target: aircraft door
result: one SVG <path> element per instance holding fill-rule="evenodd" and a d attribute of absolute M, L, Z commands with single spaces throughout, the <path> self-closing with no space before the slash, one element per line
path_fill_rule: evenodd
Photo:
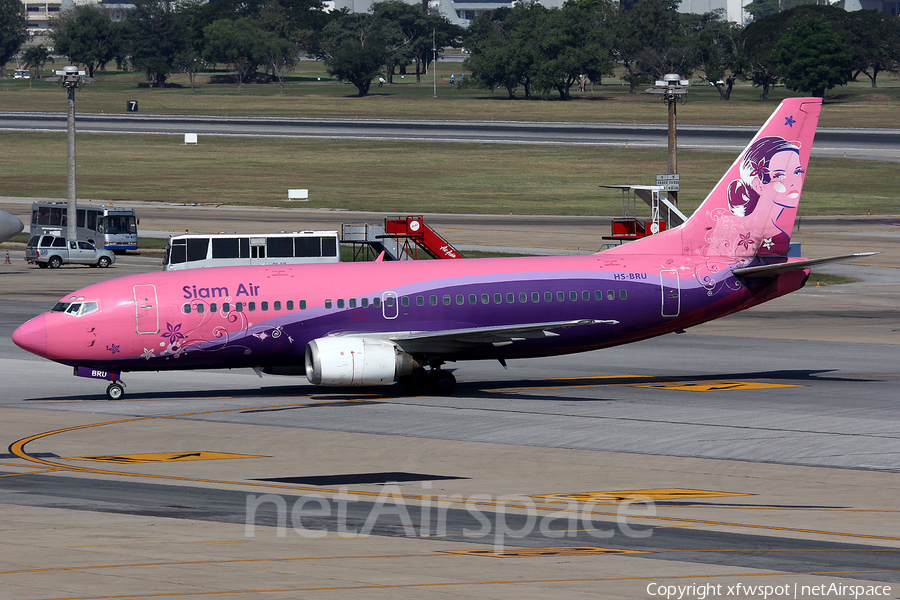
<path fill-rule="evenodd" d="M 159 333 L 159 319 L 157 297 L 155 285 L 149 284 L 143 285 L 135 285 L 133 289 L 136 319 L 136 332 L 139 334 L 154 334 Z"/>
<path fill-rule="evenodd" d="M 397 293 L 392 291 L 387 291 L 382 294 L 382 305 L 383 315 L 385 319 L 396 319 L 399 313 L 398 298 Z"/>
<path fill-rule="evenodd" d="M 660 270 L 661 300 L 661 316 L 669 318 L 680 316 L 680 287 L 677 269 Z"/>

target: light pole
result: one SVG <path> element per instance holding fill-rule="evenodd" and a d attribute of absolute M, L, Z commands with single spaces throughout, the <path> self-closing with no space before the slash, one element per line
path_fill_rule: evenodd
<path fill-rule="evenodd" d="M 68 162 L 67 177 L 67 240 L 73 240 L 77 239 L 76 227 L 77 223 L 75 173 L 75 89 L 86 83 L 92 83 L 94 79 L 86 77 L 85 71 L 79 71 L 77 66 L 67 66 L 62 70 L 56 72 L 56 77 L 47 78 L 47 81 L 60 82 L 66 88 L 68 97 L 67 112 L 67 158 Z"/>
<path fill-rule="evenodd" d="M 645 90 L 646 93 L 659 94 L 668 105 L 668 149 L 669 153 L 668 166 L 668 172 L 671 177 L 669 189 L 665 190 L 670 193 L 673 203 L 677 205 L 677 196 L 679 189 L 677 162 L 677 140 L 676 105 L 678 100 L 683 98 L 688 92 L 689 80 L 682 80 L 679 74 L 666 74 L 661 81 L 656 81 L 653 87 Z"/>
<path fill-rule="evenodd" d="M 433 79 L 434 97 L 437 98 L 436 77 L 436 59 L 437 61 L 436 52 L 436 29 L 433 29 Z"/>

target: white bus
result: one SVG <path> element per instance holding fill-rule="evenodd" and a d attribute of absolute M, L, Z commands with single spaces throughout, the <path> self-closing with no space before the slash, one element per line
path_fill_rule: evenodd
<path fill-rule="evenodd" d="M 340 262 L 340 247 L 337 231 L 303 231 L 291 233 L 265 234 L 187 234 L 170 237 L 167 245 L 163 266 L 164 271 L 226 266 L 325 263 Z"/>
<path fill-rule="evenodd" d="M 81 205 L 77 207 L 76 235 L 78 240 L 85 240 L 99 248 L 117 252 L 137 249 L 137 221 L 134 209 L 109 207 L 104 205 L 88 206 Z M 68 225 L 66 201 L 33 202 L 30 229 L 31 236 L 46 234 L 65 236 Z"/>

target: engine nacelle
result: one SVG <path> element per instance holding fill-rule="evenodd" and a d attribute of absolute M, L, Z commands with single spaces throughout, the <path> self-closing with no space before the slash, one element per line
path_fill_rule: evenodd
<path fill-rule="evenodd" d="M 415 365 L 414 358 L 389 341 L 375 340 L 357 337 L 341 337 L 316 338 L 307 345 L 305 356 L 306 375 L 311 384 L 331 386 L 362 386 L 391 385 L 397 377 L 411 373 Z"/>

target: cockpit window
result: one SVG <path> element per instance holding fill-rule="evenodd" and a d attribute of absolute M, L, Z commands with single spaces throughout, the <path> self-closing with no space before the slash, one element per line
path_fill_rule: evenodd
<path fill-rule="evenodd" d="M 88 301 L 86 302 L 58 302 L 51 310 L 51 312 L 65 312 L 65 313 L 77 316 L 83 316 L 95 312 L 100 309 L 97 301 Z"/>

